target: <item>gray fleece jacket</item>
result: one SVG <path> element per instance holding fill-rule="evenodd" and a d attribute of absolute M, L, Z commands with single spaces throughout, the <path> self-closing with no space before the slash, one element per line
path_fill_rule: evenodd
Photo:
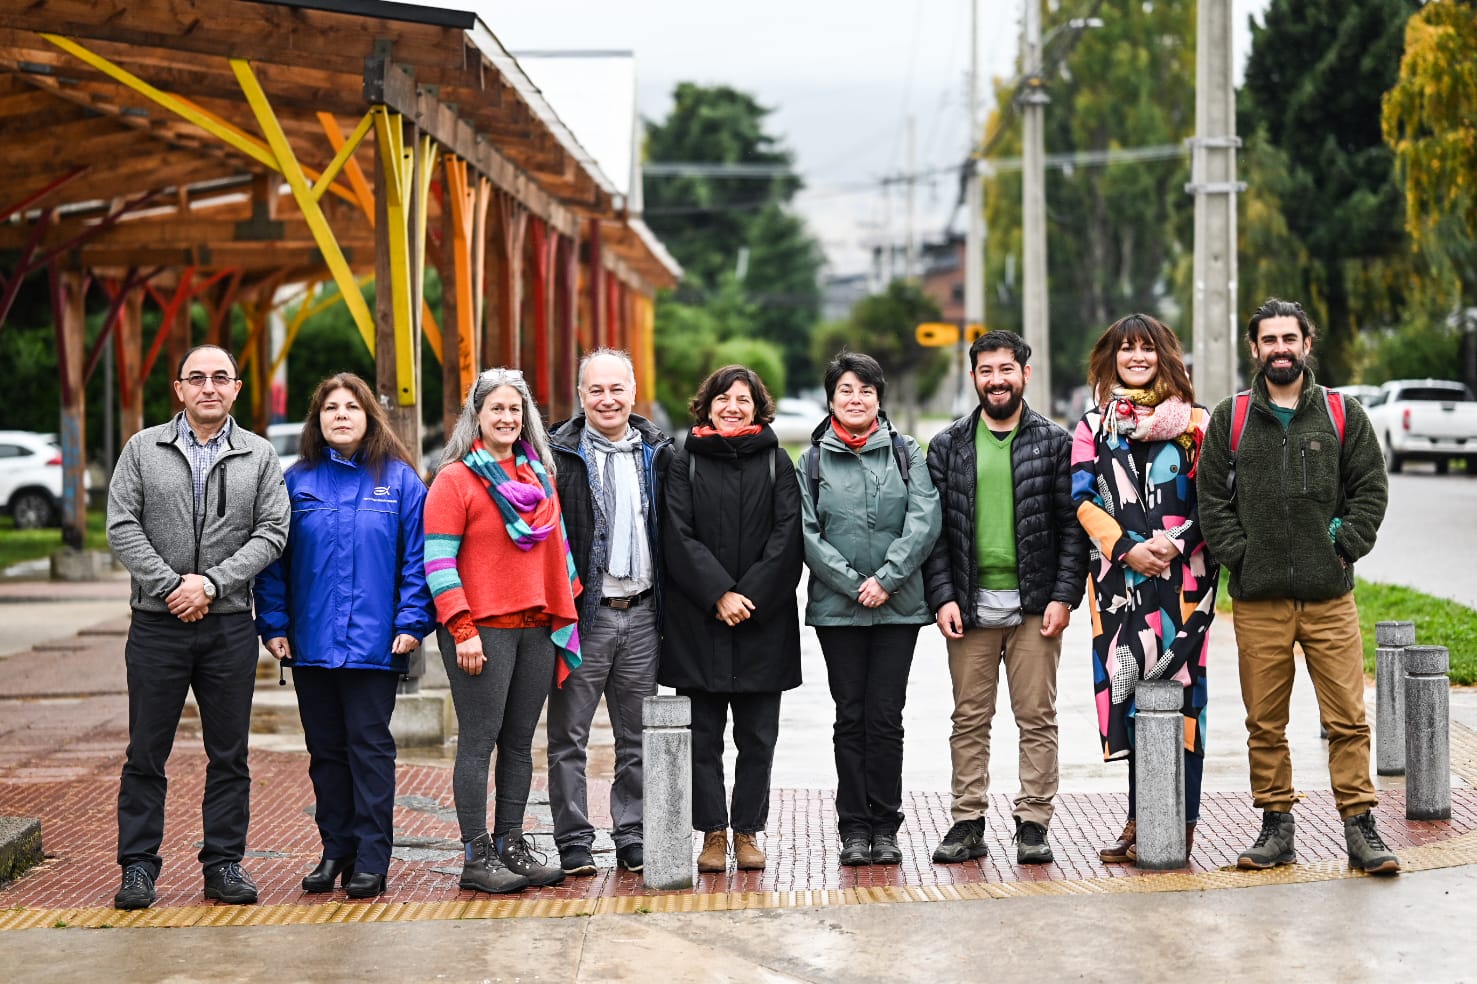
<path fill-rule="evenodd" d="M 290 504 L 277 454 L 268 441 L 234 424 L 206 479 L 203 522 L 197 522 L 190 460 L 179 435 L 176 419 L 141 431 L 126 442 L 108 489 L 107 536 L 113 552 L 132 575 L 131 606 L 137 610 L 168 612 L 165 600 L 186 573 L 201 573 L 215 583 L 218 598 L 209 606 L 212 615 L 252 611 L 252 581 L 258 572 L 283 552 L 290 524 Z"/>

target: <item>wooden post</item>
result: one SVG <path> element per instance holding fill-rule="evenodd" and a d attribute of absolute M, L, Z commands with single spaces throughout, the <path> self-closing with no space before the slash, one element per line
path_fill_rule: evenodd
<path fill-rule="evenodd" d="M 53 264 L 51 269 L 54 321 L 61 388 L 61 440 L 63 455 L 62 540 L 66 546 L 79 550 L 84 547 L 86 528 L 86 471 L 85 304 L 86 279 L 82 271 L 63 271 Z"/>
<path fill-rule="evenodd" d="M 399 379 L 395 324 L 393 285 L 396 279 L 393 264 L 407 262 L 411 257 L 396 255 L 390 244 L 389 177 L 380 154 L 375 153 L 375 219 L 376 327 L 375 346 L 377 395 L 389 416 L 392 427 L 413 454 L 418 456 L 420 449 L 420 432 L 418 406 L 400 406 L 398 397 Z M 406 124 L 406 146 L 414 146 L 414 126 Z M 418 327 L 420 314 L 419 307 L 412 307 L 412 315 Z"/>
<path fill-rule="evenodd" d="M 573 414 L 579 346 L 577 321 L 579 280 L 578 241 L 558 234 L 558 251 L 555 266 L 555 337 L 554 356 L 555 368 L 552 385 L 551 418 L 556 421 L 568 418 Z"/>
<path fill-rule="evenodd" d="M 599 220 L 592 217 L 588 223 L 588 250 L 586 259 L 589 299 L 589 334 L 593 349 L 607 345 L 605 327 L 606 321 L 605 274 L 601 252 Z"/>
<path fill-rule="evenodd" d="M 114 336 L 116 368 L 118 383 L 120 446 L 143 427 L 143 381 L 141 372 L 143 352 L 142 310 L 144 287 L 140 286 L 130 290 L 125 300 Z"/>
<path fill-rule="evenodd" d="M 536 403 L 547 421 L 551 411 L 552 367 L 550 357 L 550 318 L 549 305 L 551 293 L 548 288 L 550 268 L 547 228 L 543 220 L 535 216 L 529 220 L 529 236 L 533 262 L 531 272 L 531 303 L 533 318 L 533 353 L 532 392 Z"/>

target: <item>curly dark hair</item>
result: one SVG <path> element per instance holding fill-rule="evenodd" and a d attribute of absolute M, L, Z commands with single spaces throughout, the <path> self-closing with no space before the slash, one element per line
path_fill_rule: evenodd
<path fill-rule="evenodd" d="M 730 364 L 715 370 L 700 385 L 688 405 L 689 413 L 696 424 L 702 426 L 713 426 L 709 411 L 713 401 L 718 395 L 726 392 L 737 381 L 743 381 L 749 387 L 755 407 L 754 424 L 767 424 L 773 422 L 775 409 L 774 401 L 759 375 L 748 367 L 738 364 Z"/>

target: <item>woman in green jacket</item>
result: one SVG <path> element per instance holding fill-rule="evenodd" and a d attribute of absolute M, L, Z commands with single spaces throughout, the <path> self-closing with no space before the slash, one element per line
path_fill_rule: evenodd
<path fill-rule="evenodd" d="M 933 620 L 924 597 L 921 568 L 942 527 L 938 497 L 917 442 L 894 431 L 881 410 L 886 384 L 880 365 L 867 355 L 842 351 L 829 365 L 824 382 L 830 414 L 817 428 L 801 465 L 803 540 L 810 573 L 806 622 L 817 629 L 836 711 L 834 742 L 837 777 L 836 807 L 843 865 L 900 864 L 902 857 L 896 837 L 901 824 L 902 714 L 918 629 Z"/>

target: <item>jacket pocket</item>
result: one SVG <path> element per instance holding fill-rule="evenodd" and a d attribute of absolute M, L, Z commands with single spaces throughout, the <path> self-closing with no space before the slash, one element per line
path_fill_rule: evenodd
<path fill-rule="evenodd" d="M 1297 458 L 1294 464 L 1294 480 L 1291 494 L 1295 497 L 1329 504 L 1335 500 L 1339 486 L 1339 455 L 1340 449 L 1335 436 L 1322 434 L 1312 434 L 1299 437 L 1296 447 Z"/>

